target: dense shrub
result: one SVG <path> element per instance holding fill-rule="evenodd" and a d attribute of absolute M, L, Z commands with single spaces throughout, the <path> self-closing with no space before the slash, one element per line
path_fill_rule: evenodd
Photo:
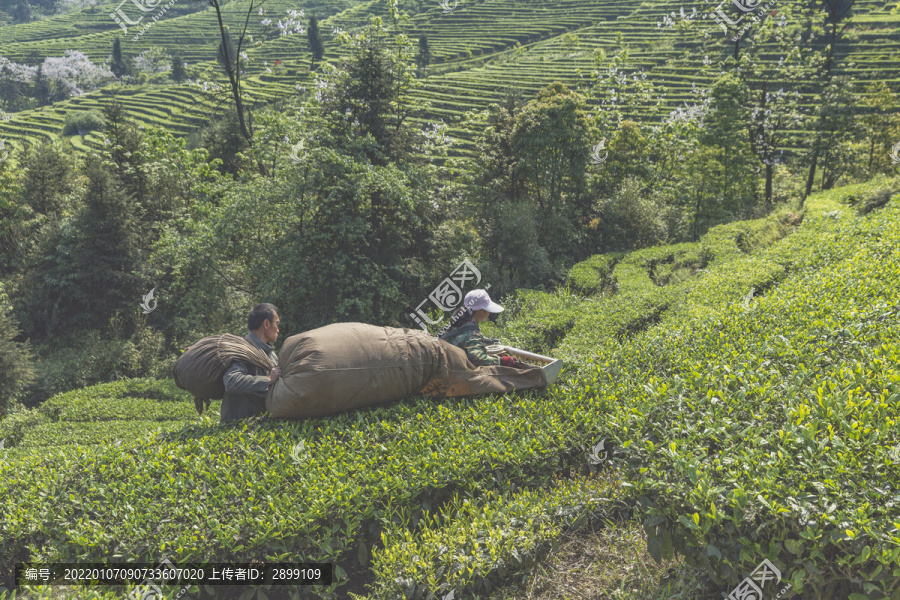
<path fill-rule="evenodd" d="M 165 336 L 160 332 L 146 327 L 137 331 L 131 338 L 122 339 L 93 330 L 78 334 L 58 337 L 53 343 L 42 347 L 36 363 L 36 377 L 28 392 L 28 403 L 33 404 L 59 393 L 103 382 L 108 382 L 127 377 L 169 377 L 176 357 L 167 351 Z"/>
<path fill-rule="evenodd" d="M 31 354 L 28 343 L 20 343 L 15 339 L 19 334 L 18 325 L 12 313 L 12 307 L 1 283 L 0 286 L 0 417 L 14 404 L 23 397 L 24 390 L 34 375 Z"/>
<path fill-rule="evenodd" d="M 84 135 L 89 132 L 103 129 L 105 125 L 105 120 L 102 114 L 96 110 L 91 110 L 87 111 L 80 111 L 67 114 L 62 131 L 63 135 Z"/>
<path fill-rule="evenodd" d="M 589 296 L 599 293 L 604 289 L 612 286 L 611 276 L 613 266 L 625 255 L 621 253 L 606 253 L 608 254 L 595 255 L 574 265 L 568 273 L 567 284 L 571 289 L 577 293 Z"/>
<path fill-rule="evenodd" d="M 855 187 L 853 192 L 842 195 L 841 201 L 856 209 L 858 214 L 866 214 L 888 203 L 893 195 L 900 192 L 900 185 L 896 180 L 882 176 Z"/>

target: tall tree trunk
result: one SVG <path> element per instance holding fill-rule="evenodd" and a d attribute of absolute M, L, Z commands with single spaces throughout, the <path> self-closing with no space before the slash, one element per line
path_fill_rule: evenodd
<path fill-rule="evenodd" d="M 240 92 L 240 73 L 236 70 L 235 66 L 232 62 L 228 42 L 226 36 L 226 29 L 222 18 L 220 6 L 218 0 L 211 0 L 215 9 L 220 29 L 223 61 L 225 66 L 226 73 L 229 79 L 238 116 L 241 133 L 247 140 L 249 145 L 252 147 L 252 133 L 248 128 L 245 120 L 243 103 Z"/>
<path fill-rule="evenodd" d="M 837 17 L 832 14 L 832 19 L 831 38 L 827 55 L 823 70 L 822 85 L 821 89 L 824 90 L 830 80 L 830 73 L 832 66 L 838 32 L 837 31 Z M 812 188 L 817 166 L 817 161 L 820 149 L 820 134 L 817 132 L 812 152 L 812 158 L 804 196 L 801 202 L 801 207 L 806 198 L 811 192 Z M 821 132 L 824 118 L 820 112 L 820 117 L 818 121 L 818 131 Z"/>
<path fill-rule="evenodd" d="M 818 143 L 816 140 L 811 163 L 807 179 L 805 190 L 801 200 L 800 206 L 802 207 L 805 200 L 811 193 L 814 181 L 818 156 Z"/>

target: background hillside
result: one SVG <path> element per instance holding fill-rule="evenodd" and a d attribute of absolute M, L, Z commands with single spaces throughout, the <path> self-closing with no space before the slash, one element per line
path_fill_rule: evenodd
<path fill-rule="evenodd" d="M 682 20 L 681 15 L 712 10 L 713 6 L 657 1 L 636 4 L 622 1 L 600 3 L 570 0 L 538 4 L 514 0 L 487 0 L 462 3 L 446 15 L 438 2 L 404 2 L 397 5 L 411 15 L 397 29 L 414 40 L 427 36 L 432 63 L 423 86 L 411 98 L 431 106 L 419 117 L 423 122 L 441 119 L 452 126 L 448 132 L 460 141 L 450 153 L 472 156 L 472 133 L 460 125 L 465 113 L 499 103 L 506 87 L 517 87 L 526 98 L 556 80 L 584 94 L 591 87 L 591 70 L 615 67 L 624 74 L 641 72 L 666 95 L 659 106 L 636 106 L 625 115 L 640 120 L 658 119 L 685 103 L 695 102 L 694 87 L 709 88 L 718 72 L 716 60 L 731 51 L 712 19 Z M 124 102 L 127 116 L 140 126 L 160 126 L 183 136 L 208 120 L 216 104 L 188 84 L 151 77 L 145 86 L 99 91 L 41 109 L 22 111 L 0 126 L 0 135 L 13 147 L 28 140 L 60 137 L 66 114 L 97 108 L 113 93 Z M 1 55 L 14 62 L 33 65 L 47 56 L 62 56 L 65 50 L 77 49 L 99 65 L 110 57 L 114 39 L 123 32 L 109 17 L 115 3 L 98 5 L 27 24 L 17 24 L 0 29 Z M 835 49 L 834 75 L 852 75 L 862 92 L 868 84 L 879 82 L 897 85 L 897 54 L 890 51 L 900 40 L 900 15 L 895 2 L 856 0 L 845 38 Z M 192 77 L 213 66 L 220 38 L 215 17 L 207 3 L 181 0 L 136 41 L 122 34 L 122 52 L 133 57 L 156 48 L 185 60 Z M 265 32 L 257 17 L 248 31 L 267 43 L 249 50 L 247 93 L 254 103 L 296 96 L 298 84 L 308 93 L 313 89 L 308 44 L 300 35 L 285 39 Z M 290 2 L 269 0 L 264 4 L 267 16 L 277 19 L 293 8 L 319 18 L 328 60 L 337 60 L 341 53 L 332 36 L 335 27 L 349 32 L 365 25 L 371 15 L 389 19 L 388 5 L 383 1 Z M 224 21 L 235 28 L 246 14 L 249 0 L 239 0 L 223 6 Z M 68 137 L 76 150 L 102 145 L 100 133 Z M 815 85 L 799 86 L 803 106 L 817 103 Z M 824 50 L 829 39 L 804 39 L 809 49 Z M 614 57 L 619 49 L 628 48 L 628 61 L 616 63 Z M 760 52 L 781 52 L 774 44 L 762 44 Z M 807 128 L 791 127 L 788 132 L 802 137 Z M 788 2 L 775 8 L 784 12 L 791 10 Z M 265 71 L 281 59 L 281 68 Z M 600 96 L 588 105 L 600 107 Z"/>

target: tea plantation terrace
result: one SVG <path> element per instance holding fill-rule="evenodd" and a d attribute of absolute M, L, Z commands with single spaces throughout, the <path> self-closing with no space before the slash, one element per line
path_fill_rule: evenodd
<path fill-rule="evenodd" d="M 713 227 L 699 242 L 594 257 L 572 268 L 567 286 L 551 293 L 530 292 L 511 303 L 521 307 L 485 334 L 568 359 L 570 367 L 557 386 L 541 393 L 436 402 L 415 398 L 391 406 L 298 422 L 261 417 L 226 426 L 192 415 L 193 403 L 167 381 L 122 381 L 71 392 L 0 421 L 0 433 L 10 451 L 0 465 L 0 575 L 7 586 L 15 560 L 158 560 L 165 554 L 181 561 L 334 561 L 337 589 L 370 598 L 422 598 L 454 592 L 461 597 L 496 597 L 565 531 L 635 518 L 645 526 L 650 554 L 661 559 L 678 550 L 729 590 L 766 558 L 776 564 L 797 597 L 826 600 L 838 589 L 844 598 L 889 597 L 896 592 L 900 539 L 891 504 L 898 495 L 900 394 L 900 215 L 897 177 L 811 195 L 802 211 L 786 206 L 766 218 Z M 602 440 L 610 454 L 595 464 L 589 452 Z M 886 194 L 894 199 L 876 210 L 870 200 Z M 71 598 L 87 598 L 84 588 L 65 593 Z M 120 445 L 109 444 L 117 429 Z M 304 454 L 291 456 L 302 441 Z"/>

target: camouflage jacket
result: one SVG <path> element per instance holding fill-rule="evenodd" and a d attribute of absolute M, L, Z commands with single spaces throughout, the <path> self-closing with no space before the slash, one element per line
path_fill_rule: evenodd
<path fill-rule="evenodd" d="M 457 333 L 451 332 L 442 339 L 465 350 L 470 361 L 476 366 L 495 365 L 501 364 L 501 357 L 496 355 L 489 355 L 486 350 L 487 343 L 476 322 L 471 319 L 458 328 L 466 330 Z M 474 326 L 473 330 L 470 326 Z"/>

